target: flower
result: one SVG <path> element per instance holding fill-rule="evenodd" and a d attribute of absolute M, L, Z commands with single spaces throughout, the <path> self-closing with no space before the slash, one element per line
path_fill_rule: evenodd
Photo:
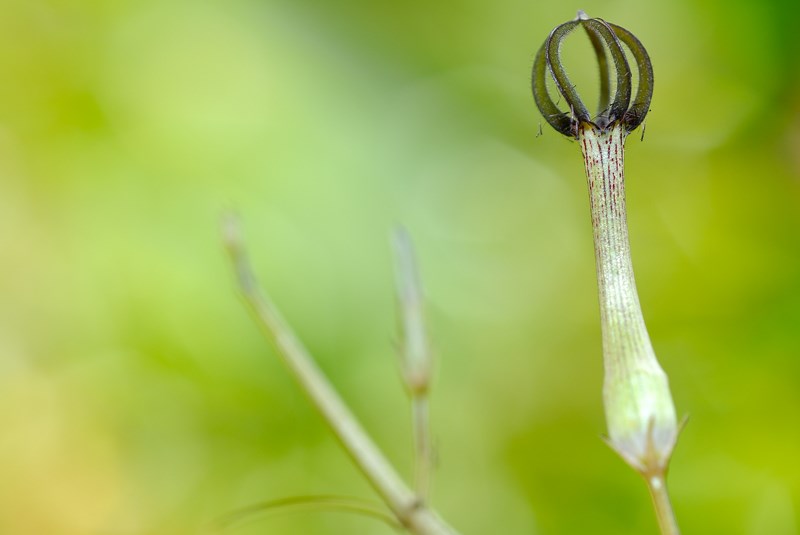
<path fill-rule="evenodd" d="M 580 124 L 591 124 L 604 131 L 620 123 L 628 134 L 643 122 L 648 111 L 653 91 L 653 70 L 649 56 L 640 41 L 628 30 L 598 18 L 590 18 L 580 10 L 576 19 L 559 25 L 553 30 L 537 53 L 533 68 L 532 86 L 535 102 L 547 122 L 560 133 L 578 139 Z M 578 26 L 582 26 L 587 33 L 595 51 L 600 69 L 600 103 L 598 113 L 592 117 L 567 76 L 560 58 L 560 49 L 563 39 Z M 638 87 L 636 96 L 631 103 L 631 86 L 632 72 L 622 45 L 629 49 L 636 61 L 638 74 Z M 548 73 L 552 78 L 558 91 L 569 106 L 569 111 L 562 111 L 551 98 L 547 86 Z M 610 95 L 610 71 L 607 53 L 611 55 L 616 75 L 616 87 L 613 102 Z"/>
<path fill-rule="evenodd" d="M 576 19 L 557 26 L 550 34 L 537 54 L 533 69 L 533 92 L 536 103 L 548 123 L 561 133 L 579 140 L 583 154 L 589 191 L 598 283 L 605 373 L 603 395 L 610 444 L 629 464 L 646 476 L 663 475 L 666 471 L 679 430 L 667 377 L 657 360 L 644 322 L 633 273 L 627 227 L 624 173 L 624 144 L 626 136 L 642 123 L 648 110 L 653 90 L 653 71 L 649 56 L 638 39 L 625 29 L 579 12 Z M 566 74 L 560 60 L 560 46 L 566 35 L 581 25 L 590 37 L 600 68 L 600 106 L 596 115 L 590 114 Z M 569 106 L 569 111 L 559 110 L 547 90 L 547 74 L 553 77 L 556 88 Z M 636 96 L 631 103 L 631 69 L 622 45 L 630 50 L 637 63 L 638 87 Z M 608 53 L 612 59 L 616 76 L 615 93 L 612 101 Z"/>

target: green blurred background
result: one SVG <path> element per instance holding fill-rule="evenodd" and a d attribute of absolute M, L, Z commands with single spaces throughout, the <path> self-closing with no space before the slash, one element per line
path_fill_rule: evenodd
<path fill-rule="evenodd" d="M 634 259 L 643 308 L 658 355 L 669 375 L 679 412 L 692 415 L 670 472 L 675 508 L 686 534 L 790 535 L 800 533 L 800 48 L 797 2 L 632 0 L 567 2 L 229 0 L 0 0 L 0 534 L 189 534 L 235 506 L 297 494 L 336 493 L 371 498 L 370 491 L 258 332 L 239 300 L 219 241 L 218 218 L 229 208 L 241 214 L 256 267 L 273 296 L 352 407 L 404 474 L 412 464 L 407 403 L 398 376 L 389 233 L 395 223 L 407 225 L 417 244 L 439 365 L 433 407 L 439 462 L 434 499 L 442 514 L 466 534 L 656 534 L 655 521 L 643 483 L 603 443 L 600 336 L 588 203 L 579 148 L 543 124 L 529 93 L 529 73 L 534 53 L 554 26 L 573 17 L 578 7 L 630 29 L 645 43 L 655 64 L 656 90 L 644 142 L 631 135 L 627 153 L 629 215 Z M 234 533 L 383 535 L 392 531 L 370 520 L 325 513 L 266 518 Z M 591 86 L 595 69 L 588 55 L 575 52 L 568 65 Z"/>

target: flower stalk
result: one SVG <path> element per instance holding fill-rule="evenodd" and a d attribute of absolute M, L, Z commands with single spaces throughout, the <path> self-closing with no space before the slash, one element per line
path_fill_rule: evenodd
<path fill-rule="evenodd" d="M 666 374 L 657 361 L 644 321 L 635 284 L 626 217 L 624 166 L 624 145 L 627 135 L 642 123 L 648 110 L 653 90 L 653 72 L 649 56 L 638 39 L 625 29 L 579 12 L 578 17 L 555 28 L 537 54 L 533 71 L 533 91 L 535 100 L 545 119 L 557 131 L 578 141 L 582 150 L 589 193 L 598 285 L 605 371 L 603 397 L 610 445 L 624 460 L 644 477 L 651 494 L 662 535 L 679 535 L 679 532 L 666 489 L 666 472 L 678 436 L 679 428 Z M 566 35 L 579 26 L 584 28 L 590 38 L 600 66 L 600 104 L 596 114 L 591 115 L 569 80 L 560 59 L 560 46 Z M 629 49 L 636 62 L 638 79 L 637 94 L 631 99 L 632 73 L 623 46 Z M 550 97 L 547 85 L 550 78 L 568 105 L 569 110 L 561 110 Z M 610 86 L 612 64 L 615 75 L 615 91 L 612 99 Z"/>
<path fill-rule="evenodd" d="M 330 428 L 344 449 L 390 510 L 397 523 L 410 533 L 416 535 L 458 535 L 457 531 L 446 523 L 434 510 L 427 506 L 403 480 L 365 430 L 313 359 L 271 300 L 258 284 L 248 259 L 237 221 L 233 218 L 228 218 L 223 225 L 223 239 L 234 269 L 241 294 L 265 335 L 274 345 L 284 363 Z"/>
<path fill-rule="evenodd" d="M 404 229 L 398 229 L 394 234 L 393 239 L 396 279 L 396 294 L 401 336 L 400 352 L 402 377 L 408 394 L 411 399 L 415 457 L 414 484 L 418 499 L 428 502 L 434 465 L 434 458 L 430 426 L 430 416 L 429 397 L 433 360 L 425 325 L 422 287 L 410 238 Z"/>

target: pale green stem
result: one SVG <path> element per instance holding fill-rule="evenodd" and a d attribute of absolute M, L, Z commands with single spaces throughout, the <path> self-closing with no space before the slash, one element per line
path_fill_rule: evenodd
<path fill-rule="evenodd" d="M 665 473 L 661 473 L 645 477 L 652 499 L 658 522 L 662 535 L 680 535 L 680 533 L 672 507 L 666 484 Z"/>
<path fill-rule="evenodd" d="M 230 220 L 225 223 L 224 234 L 225 243 L 230 254 L 242 295 L 248 303 L 266 336 L 274 343 L 284 362 L 351 458 L 403 526 L 415 535 L 459 535 L 456 531 L 422 502 L 403 481 L 351 412 L 271 301 L 259 287 L 246 256 L 236 221 Z"/>
<path fill-rule="evenodd" d="M 433 468 L 433 451 L 430 433 L 430 413 L 428 397 L 426 393 L 412 394 L 412 405 L 415 442 L 415 486 L 416 492 L 420 499 L 427 502 L 429 497 Z"/>

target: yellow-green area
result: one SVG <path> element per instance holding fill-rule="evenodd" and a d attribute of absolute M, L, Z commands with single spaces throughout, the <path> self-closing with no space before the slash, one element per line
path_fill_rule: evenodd
<path fill-rule="evenodd" d="M 437 459 L 432 502 L 465 535 L 655 535 L 657 528 L 645 486 L 603 442 L 601 342 L 588 201 L 579 147 L 544 124 L 530 96 L 530 67 L 549 30 L 581 10 L 628 28 L 646 45 L 655 67 L 655 92 L 643 143 L 636 131 L 627 142 L 628 205 L 633 257 L 643 310 L 657 355 L 668 374 L 679 413 L 691 415 L 674 457 L 670 479 L 676 513 L 684 532 L 707 535 L 797 535 L 800 531 L 800 6 L 796 1 L 651 0 L 592 1 L 156 0 L 0 0 L 0 533 L 12 535 L 191 535 L 224 513 L 257 501 L 330 493 L 377 500 L 265 342 L 237 296 L 217 230 L 225 211 L 239 212 L 260 278 L 339 390 L 403 474 L 412 474 L 409 406 L 399 378 L 389 234 L 394 225 L 405 225 L 416 242 L 438 368 L 431 399 Z M 260 519 L 231 532 L 240 535 L 388 535 L 393 531 L 369 518 L 307 512 Z M 564 52 L 580 93 L 596 82 L 596 64 L 578 34 Z"/>

